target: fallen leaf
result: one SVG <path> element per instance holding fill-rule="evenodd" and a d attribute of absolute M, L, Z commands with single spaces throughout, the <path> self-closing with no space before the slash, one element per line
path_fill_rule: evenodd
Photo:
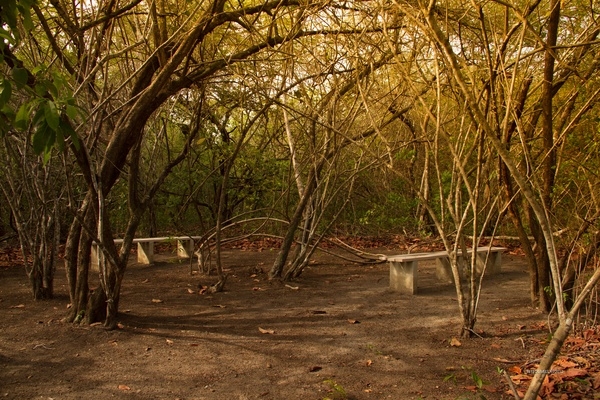
<path fill-rule="evenodd" d="M 569 369 L 553 375 L 554 378 L 559 379 L 569 379 L 571 378 L 587 376 L 588 374 L 587 370 L 576 368 L 569 368 Z"/>
<path fill-rule="evenodd" d="M 540 322 L 532 324 L 532 329 L 540 330 L 545 328 L 546 327 L 546 323 L 544 322 Z"/>
<path fill-rule="evenodd" d="M 188 288 L 187 290 L 189 294 L 192 294 L 197 293 L 192 289 Z"/>
<path fill-rule="evenodd" d="M 128 391 L 132 389 L 126 385 L 118 385 L 118 389 L 124 391 Z"/>
<path fill-rule="evenodd" d="M 595 333 L 594 329 L 587 329 L 583 334 L 584 339 L 587 340 L 591 339 L 594 335 Z"/>
<path fill-rule="evenodd" d="M 592 375 L 593 383 L 593 388 L 597 390 L 600 389 L 600 372 L 596 372 L 596 373 Z"/>
<path fill-rule="evenodd" d="M 572 359 L 579 364 L 579 366 L 585 369 L 587 369 L 590 367 L 590 363 L 589 360 L 583 357 L 579 356 L 573 356 Z"/>
<path fill-rule="evenodd" d="M 216 304 L 218 305 L 213 305 L 213 307 L 220 308 L 226 308 L 226 306 L 224 305 Z"/>
<path fill-rule="evenodd" d="M 516 391 L 519 398 L 523 398 L 525 394 L 525 392 L 521 390 L 517 389 Z M 510 388 L 504 392 L 506 394 L 512 396 L 514 396 L 514 394 L 513 392 Z M 539 396 L 538 397 L 539 399 Z"/>
<path fill-rule="evenodd" d="M 284 286 L 293 290 L 298 290 L 299 288 L 300 287 L 296 286 L 295 287 L 287 284 Z"/>
<path fill-rule="evenodd" d="M 166 338 L 166 342 L 168 345 L 172 345 L 174 343 L 173 340 L 167 339 Z"/>
<path fill-rule="evenodd" d="M 149 279 L 145 279 L 145 280 L 140 283 L 148 283 L 149 281 Z"/>
<path fill-rule="evenodd" d="M 564 358 L 560 358 L 562 359 L 557 359 L 553 364 L 551 369 L 556 369 L 560 367 L 560 368 L 565 369 L 572 368 L 578 366 L 578 364 L 574 362 L 568 360 Z"/>
<path fill-rule="evenodd" d="M 518 366 L 511 366 L 513 367 L 509 367 L 508 370 L 509 372 L 517 374 L 522 374 L 522 369 Z"/>
<path fill-rule="evenodd" d="M 462 345 L 460 341 L 457 338 L 453 337 L 450 341 L 450 346 L 455 347 L 460 347 Z"/>
<path fill-rule="evenodd" d="M 258 329 L 261 333 L 266 334 L 274 334 L 275 332 L 274 330 L 270 329 L 264 329 L 260 327 Z"/>
<path fill-rule="evenodd" d="M 371 366 L 373 363 L 373 361 L 371 360 L 367 360 L 366 364 L 367 366 Z"/>
<path fill-rule="evenodd" d="M 117 328 L 119 329 L 123 329 L 126 327 L 121 323 L 117 323 Z"/>
<path fill-rule="evenodd" d="M 21 304 L 17 305 L 8 307 L 13 309 L 17 308 L 24 308 L 25 306 L 24 304 Z"/>
<path fill-rule="evenodd" d="M 532 378 L 532 376 L 524 374 L 519 374 L 511 376 L 510 375 L 511 380 L 515 383 L 518 384 L 525 381 L 530 381 Z"/>
<path fill-rule="evenodd" d="M 162 303 L 163 301 L 159 299 L 152 299 L 152 303 Z"/>
<path fill-rule="evenodd" d="M 468 390 L 474 393 L 477 392 L 477 387 L 475 386 L 465 386 L 464 389 Z"/>
<path fill-rule="evenodd" d="M 348 323 L 353 324 L 359 324 L 360 322 L 360 321 L 353 319 L 348 319 L 348 321 L 347 319 Z"/>

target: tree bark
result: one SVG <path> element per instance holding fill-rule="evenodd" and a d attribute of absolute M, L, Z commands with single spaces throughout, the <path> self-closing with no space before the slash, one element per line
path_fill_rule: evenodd
<path fill-rule="evenodd" d="M 317 176 L 320 172 L 326 160 L 322 159 L 316 167 L 310 171 L 304 191 L 304 194 L 301 198 L 299 203 L 296 208 L 295 212 L 291 219 L 280 250 L 269 274 L 270 279 L 278 279 L 282 278 L 282 273 L 295 237 L 296 231 L 302 220 L 303 214 L 310 199 L 317 186 Z"/>

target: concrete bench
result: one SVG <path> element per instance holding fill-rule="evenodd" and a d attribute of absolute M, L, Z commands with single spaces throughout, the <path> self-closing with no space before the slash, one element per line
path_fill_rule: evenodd
<path fill-rule="evenodd" d="M 442 251 L 438 252 L 406 254 L 390 256 L 386 257 L 390 267 L 390 288 L 395 291 L 412 294 L 417 294 L 417 277 L 418 261 L 436 260 L 436 274 L 437 278 L 443 281 L 452 283 L 454 280 L 447 251 Z M 507 249 L 500 247 L 478 247 L 477 252 L 476 273 L 480 275 L 485 267 L 487 274 L 498 274 L 501 270 L 501 260 L 502 252 Z M 459 261 L 461 276 L 465 276 L 466 268 L 470 260 L 465 261 L 459 255 Z M 471 255 L 473 250 L 469 249 L 467 254 Z"/>
<path fill-rule="evenodd" d="M 166 237 L 144 238 L 137 238 L 132 241 L 137 244 L 137 262 L 143 264 L 152 264 L 154 259 L 154 243 L 159 242 L 165 242 L 176 241 L 177 245 L 177 256 L 180 258 L 188 259 L 192 256 L 194 248 L 194 241 L 202 238 L 198 236 L 191 237 L 189 236 L 181 236 L 179 237 Z M 98 269 L 98 248 L 96 244 L 93 244 L 91 258 L 92 268 Z M 123 242 L 123 239 L 114 239 L 115 244 L 119 244 Z"/>

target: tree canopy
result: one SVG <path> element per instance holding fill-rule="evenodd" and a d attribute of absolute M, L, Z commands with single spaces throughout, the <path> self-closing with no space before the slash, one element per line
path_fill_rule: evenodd
<path fill-rule="evenodd" d="M 73 321 L 87 312 L 88 278 L 92 244 L 99 246 L 103 294 L 108 298 L 106 325 L 114 327 L 120 289 L 133 239 L 139 232 L 205 235 L 207 246 L 216 246 L 218 273 L 223 280 L 219 252 L 225 229 L 281 236 L 283 241 L 271 278 L 297 279 L 321 240 L 332 233 L 377 235 L 402 233 L 439 236 L 457 268 L 457 254 L 491 236 L 517 236 L 529 261 L 531 301 L 548 312 L 555 304 L 562 323 L 577 298 L 574 281 L 596 258 L 599 243 L 598 163 L 599 32 L 596 4 L 553 0 L 528 2 L 316 1 L 279 0 L 269 1 L 96 0 L 6 0 L 0 6 L 0 124 L 3 173 L 0 183 L 8 205 L 0 209 L 3 232 L 9 231 L 12 217 L 24 254 L 35 254 L 28 271 L 36 297 L 51 296 L 55 253 L 52 243 L 65 242 Z M 457 289 L 465 333 L 473 329 L 479 292 L 474 281 Z M 116 236 L 125 238 L 122 247 L 113 243 Z"/>

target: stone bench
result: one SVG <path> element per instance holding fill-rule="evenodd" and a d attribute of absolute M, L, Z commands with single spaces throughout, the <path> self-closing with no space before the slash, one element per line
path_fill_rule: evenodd
<path fill-rule="evenodd" d="M 165 242 L 176 241 L 177 245 L 177 256 L 180 258 L 188 259 L 192 256 L 194 248 L 194 241 L 202 238 L 198 236 L 191 237 L 189 236 L 181 236 L 179 237 L 166 237 L 144 238 L 137 238 L 132 241 L 137 244 L 137 261 L 141 264 L 152 264 L 154 260 L 154 243 L 159 242 Z M 91 263 L 93 268 L 97 271 L 98 269 L 98 246 L 94 243 L 92 247 Z M 123 239 L 114 239 L 115 244 L 119 244 L 123 242 Z"/>
<path fill-rule="evenodd" d="M 395 291 L 412 294 L 417 294 L 417 277 L 418 261 L 436 260 L 436 274 L 437 278 L 443 281 L 452 283 L 454 280 L 447 251 L 437 252 L 406 254 L 390 256 L 386 257 L 390 267 L 390 288 Z M 500 247 L 477 247 L 476 272 L 480 275 L 485 267 L 486 273 L 491 274 L 498 274 L 501 270 L 501 260 L 502 252 L 507 249 Z M 470 261 L 465 262 L 459 255 L 459 265 L 462 265 L 461 272 L 461 276 L 464 276 L 465 269 Z M 469 249 L 467 254 L 471 255 L 473 250 Z"/>

